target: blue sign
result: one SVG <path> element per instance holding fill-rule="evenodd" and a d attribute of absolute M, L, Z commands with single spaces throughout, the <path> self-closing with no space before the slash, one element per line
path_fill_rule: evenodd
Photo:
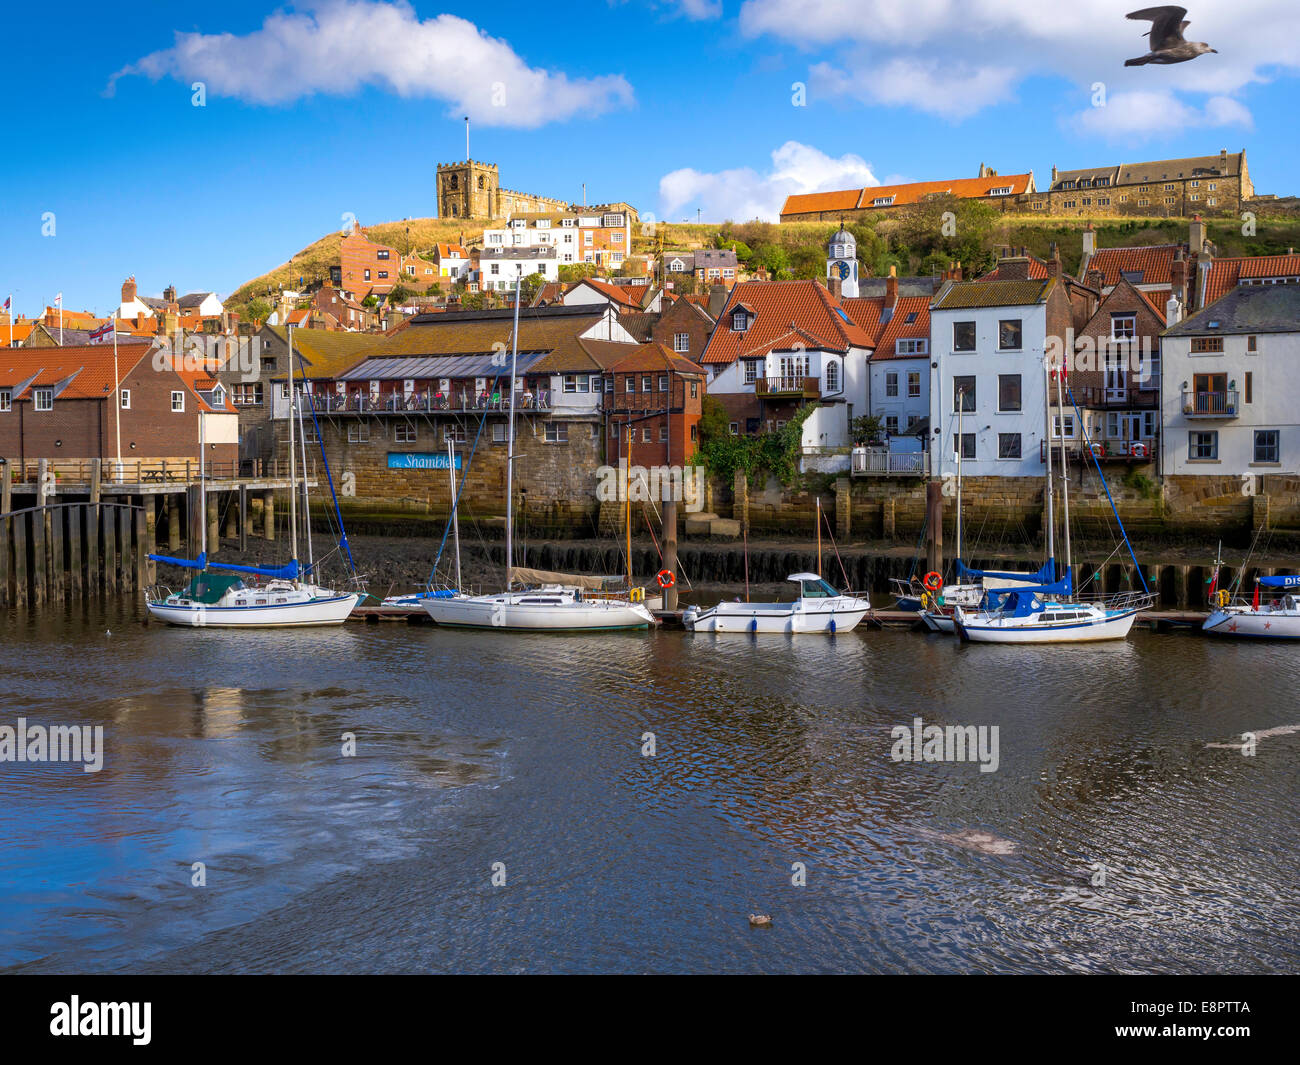
<path fill-rule="evenodd" d="M 387 468 L 392 469 L 438 470 L 448 470 L 449 460 L 447 453 L 400 453 L 390 452 L 387 456 Z M 455 457 L 455 468 L 459 471 L 462 467 L 462 456 L 458 454 Z"/>

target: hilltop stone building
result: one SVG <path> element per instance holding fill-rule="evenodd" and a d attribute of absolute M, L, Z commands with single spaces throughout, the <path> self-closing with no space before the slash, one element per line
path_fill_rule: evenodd
<path fill-rule="evenodd" d="M 1229 154 L 1225 148 L 1218 155 L 1117 164 L 1063 171 L 1053 166 L 1049 188 L 1026 197 L 1024 207 L 1031 213 L 1082 217 L 1103 214 L 1132 214 L 1148 216 L 1236 215 L 1256 193 L 1249 172 L 1245 150 Z"/>
<path fill-rule="evenodd" d="M 500 188 L 498 165 L 471 160 L 437 165 L 437 197 L 439 218 L 481 220 L 507 217 L 517 212 L 544 212 L 565 210 L 569 204 L 562 200 Z"/>

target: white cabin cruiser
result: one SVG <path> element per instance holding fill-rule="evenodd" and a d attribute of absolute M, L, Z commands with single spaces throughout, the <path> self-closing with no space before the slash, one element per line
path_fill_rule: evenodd
<path fill-rule="evenodd" d="M 793 602 L 721 602 L 708 610 L 692 605 L 684 612 L 683 623 L 692 632 L 727 633 L 814 633 L 831 634 L 850 631 L 859 624 L 870 608 L 868 598 L 839 594 L 836 589 L 816 574 L 804 572 L 791 575 L 786 579 L 799 585 L 801 594 Z"/>

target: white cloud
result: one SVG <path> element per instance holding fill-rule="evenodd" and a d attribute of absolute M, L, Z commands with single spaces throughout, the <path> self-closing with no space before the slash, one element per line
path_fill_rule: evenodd
<path fill-rule="evenodd" d="M 1248 110 L 1236 100 L 1223 96 L 1211 97 L 1202 108 L 1181 101 L 1171 92 L 1138 92 L 1117 93 L 1107 98 L 1105 106 L 1086 109 L 1075 116 L 1075 124 L 1083 132 L 1121 141 L 1134 136 L 1178 135 L 1186 129 L 1199 127 L 1214 128 L 1229 126 L 1253 127 L 1253 119 Z"/>
<path fill-rule="evenodd" d="M 531 127 L 562 119 L 593 116 L 633 103 L 633 89 L 620 74 L 581 79 L 527 65 L 506 41 L 488 36 L 469 21 L 446 13 L 422 21 L 405 0 L 326 0 L 301 13 L 278 12 L 266 18 L 261 28 L 246 35 L 177 33 L 174 47 L 149 54 L 113 76 L 143 75 L 155 80 L 168 76 L 185 83 L 204 81 L 209 96 L 226 96 L 257 104 L 285 104 L 316 94 L 349 95 L 372 85 L 404 97 L 430 97 L 448 102 L 448 115 L 466 115 L 484 125 Z"/>
<path fill-rule="evenodd" d="M 677 7 L 684 16 L 692 20 L 703 20 L 719 18 L 722 14 L 722 5 L 721 0 L 671 0 L 671 6 Z"/>
<path fill-rule="evenodd" d="M 1124 18 L 1136 5 L 1130 0 L 1074 0 L 1070 3 L 1010 3 L 1002 0 L 853 0 L 746 0 L 740 11 L 739 26 L 749 36 L 770 35 L 814 52 L 829 51 L 831 60 L 812 64 L 810 100 L 827 95 L 888 106 L 904 106 L 956 120 L 1007 99 L 1030 77 L 1062 78 L 1074 84 L 1080 108 L 1085 105 L 1095 83 L 1102 82 L 1113 97 L 1142 93 L 1162 96 L 1178 104 L 1177 115 L 1190 107 L 1201 125 L 1243 124 L 1245 107 L 1231 97 L 1277 73 L 1300 71 L 1300 11 L 1293 0 L 1236 0 L 1231 4 L 1198 7 L 1191 12 L 1187 39 L 1208 41 L 1218 52 L 1178 65 L 1125 67 L 1124 60 L 1146 54 L 1148 23 Z M 1079 117 L 1080 129 L 1102 130 Z M 1197 107 L 1188 99 L 1207 101 Z"/>
<path fill-rule="evenodd" d="M 664 175 L 659 182 L 660 207 L 665 219 L 670 221 L 684 207 L 700 207 L 703 218 L 714 221 L 758 219 L 776 221 L 786 197 L 792 194 L 879 185 L 869 164 L 859 156 L 849 153 L 836 158 L 796 141 L 788 141 L 771 153 L 772 168 L 763 174 L 749 167 L 710 173 L 684 168 Z"/>

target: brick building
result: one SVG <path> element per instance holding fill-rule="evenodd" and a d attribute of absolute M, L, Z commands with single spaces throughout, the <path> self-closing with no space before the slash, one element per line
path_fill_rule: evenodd
<path fill-rule="evenodd" d="M 1072 216 L 1122 215 L 1127 214 L 1170 217 L 1201 214 L 1219 217 L 1238 215 L 1243 203 L 1256 195 L 1249 173 L 1245 150 L 1229 154 L 1225 148 L 1216 156 L 1192 157 L 1142 162 L 1109 164 L 1097 167 L 1062 171 L 1053 166 L 1049 188 L 1026 197 L 1024 206 L 1030 213 Z"/>
<path fill-rule="evenodd" d="M 340 265 L 337 271 L 331 270 L 331 281 L 360 301 L 372 293 L 381 296 L 392 290 L 401 278 L 402 256 L 396 249 L 371 241 L 357 225 L 342 239 L 340 251 Z"/>
<path fill-rule="evenodd" d="M 237 454 L 237 417 L 223 388 L 210 371 L 178 369 L 149 342 L 118 345 L 116 373 L 113 345 L 66 346 L 54 348 L 6 348 L 0 355 L 0 453 L 9 463 L 48 459 L 65 462 L 118 458 L 119 435 L 123 462 L 197 459 L 199 455 L 199 417 L 207 418 L 208 461 L 232 473 Z"/>
<path fill-rule="evenodd" d="M 702 367 L 658 342 L 650 342 L 640 346 L 609 368 L 607 380 L 611 383 L 604 393 L 604 409 L 607 415 L 608 450 L 611 460 L 628 458 L 630 429 L 630 465 L 653 466 L 684 466 L 699 445 L 698 427 L 705 390 L 705 373 Z"/>

